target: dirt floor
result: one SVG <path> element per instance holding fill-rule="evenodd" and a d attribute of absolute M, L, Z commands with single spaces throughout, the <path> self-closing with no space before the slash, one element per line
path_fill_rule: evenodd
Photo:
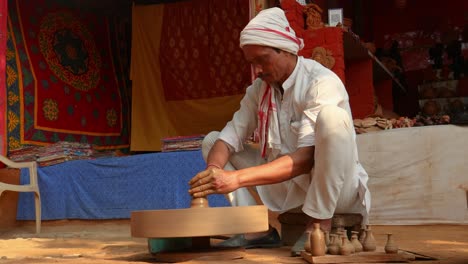
<path fill-rule="evenodd" d="M 132 238 L 130 234 L 130 220 L 118 220 L 114 221 L 47 221 L 43 222 L 41 235 L 34 234 L 34 222 L 23 222 L 8 230 L 0 231 L 0 264 L 13 263 L 27 264 L 32 263 L 91 263 L 95 264 L 140 263 L 156 263 L 154 257 L 148 252 L 146 239 L 140 238 Z M 410 262 L 417 264 L 433 264 L 437 263 L 452 264 L 468 264 L 468 225 L 433 225 L 431 226 L 373 226 L 374 232 L 378 246 L 384 246 L 386 233 L 393 233 L 400 248 L 436 258 L 438 260 L 418 260 Z M 240 263 L 244 264 L 265 263 L 308 263 L 300 257 L 289 257 L 289 246 L 276 249 L 251 249 L 239 254 L 228 254 L 194 259 L 184 263 Z"/>

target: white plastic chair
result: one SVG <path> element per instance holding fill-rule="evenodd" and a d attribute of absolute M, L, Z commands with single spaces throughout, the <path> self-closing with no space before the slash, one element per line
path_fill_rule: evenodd
<path fill-rule="evenodd" d="M 1 162 L 11 168 L 28 168 L 29 170 L 30 184 L 21 185 L 9 184 L 0 182 L 0 197 L 3 191 L 26 192 L 34 192 L 35 196 L 35 206 L 36 228 L 36 233 L 39 234 L 41 230 L 41 204 L 39 188 L 38 183 L 37 169 L 37 165 L 35 161 L 29 162 L 15 162 L 10 160 L 4 156 L 0 155 L 0 162 Z"/>

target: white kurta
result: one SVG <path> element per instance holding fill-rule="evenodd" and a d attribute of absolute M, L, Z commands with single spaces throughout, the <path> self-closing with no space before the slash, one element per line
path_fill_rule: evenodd
<path fill-rule="evenodd" d="M 245 149 L 244 141 L 257 128 L 257 116 L 258 106 L 266 86 L 262 80 L 257 79 L 248 87 L 239 109 L 221 132 L 207 136 L 203 148 L 205 160 L 209 150 L 216 139 L 222 140 L 228 144 L 234 153 L 224 169 L 231 170 L 253 166 L 276 159 L 280 156 L 296 151 L 299 147 L 315 146 L 315 165 L 310 174 L 300 175 L 290 180 L 281 183 L 256 187 L 261 198 L 269 210 L 283 212 L 302 205 L 303 211 L 312 217 L 320 219 L 331 218 L 334 213 L 363 213 L 365 225 L 370 206 L 370 194 L 367 188 L 368 176 L 358 160 L 355 136 L 348 96 L 344 86 L 338 76 L 315 61 L 298 56 L 298 62 L 292 74 L 282 85 L 284 92 L 282 97 L 278 87 L 275 98 L 279 126 L 278 136 L 281 143 L 280 151 L 268 150 L 266 160 L 261 159 L 256 149 Z M 240 189 L 229 196 L 233 205 L 251 205 L 256 203 L 247 191 Z"/>

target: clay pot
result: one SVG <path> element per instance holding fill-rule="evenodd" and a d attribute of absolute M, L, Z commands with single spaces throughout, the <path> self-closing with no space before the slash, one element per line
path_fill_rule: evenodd
<path fill-rule="evenodd" d="M 328 247 L 328 253 L 332 255 L 339 255 L 340 253 L 340 244 L 341 246 L 340 237 L 336 234 L 331 234 L 331 239 L 330 243 Z"/>
<path fill-rule="evenodd" d="M 352 231 L 351 244 L 352 244 L 354 248 L 356 253 L 361 252 L 363 251 L 363 247 L 361 243 L 359 242 L 358 237 L 358 232 L 356 231 Z"/>
<path fill-rule="evenodd" d="M 310 231 L 306 231 L 307 237 L 307 238 L 304 245 L 304 249 L 305 251 L 310 253 L 311 251 L 310 236 L 311 232 Z"/>
<path fill-rule="evenodd" d="M 326 249 L 324 235 L 320 228 L 320 224 L 318 223 L 314 223 L 313 226 L 313 230 L 310 234 L 310 240 L 311 250 L 310 252 L 312 256 L 324 256 L 326 252 Z"/>
<path fill-rule="evenodd" d="M 454 114 L 457 114 L 463 112 L 465 107 L 463 103 L 460 99 L 455 99 L 449 103 L 450 107 L 450 112 Z"/>
<path fill-rule="evenodd" d="M 198 198 L 193 198 L 191 202 L 191 208 L 198 208 L 196 207 L 204 208 L 209 207 L 209 205 L 208 201 L 206 197 L 200 197 Z"/>
<path fill-rule="evenodd" d="M 343 235 L 346 239 L 346 242 L 349 247 L 350 247 L 351 253 L 355 253 L 355 249 L 350 240 L 349 239 L 347 230 L 345 229 L 343 233 Z"/>
<path fill-rule="evenodd" d="M 438 97 L 441 98 L 446 98 L 455 97 L 456 95 L 455 91 L 452 90 L 446 87 L 442 88 L 441 87 L 439 94 L 438 92 Z"/>
<path fill-rule="evenodd" d="M 348 242 L 347 241 L 347 237 L 345 236 L 343 236 L 341 237 L 342 241 L 340 249 L 340 255 L 350 255 L 354 249 L 352 245 Z"/>
<path fill-rule="evenodd" d="M 429 100 L 424 103 L 423 109 L 422 109 L 424 114 L 428 116 L 432 116 L 438 114 L 440 111 L 440 105 L 438 102 L 433 100 Z"/>
<path fill-rule="evenodd" d="M 437 89 L 433 87 L 427 87 L 423 89 L 421 96 L 424 99 L 429 99 L 436 98 L 438 94 Z"/>
<path fill-rule="evenodd" d="M 371 229 L 369 228 L 367 229 L 366 230 L 366 237 L 363 246 L 363 250 L 366 251 L 375 251 L 376 249 L 376 242 Z"/>
<path fill-rule="evenodd" d="M 387 240 L 386 244 L 384 248 L 385 252 L 389 254 L 394 254 L 398 252 L 398 247 L 395 243 L 393 237 L 391 233 L 390 233 L 388 234 L 387 235 Z"/>

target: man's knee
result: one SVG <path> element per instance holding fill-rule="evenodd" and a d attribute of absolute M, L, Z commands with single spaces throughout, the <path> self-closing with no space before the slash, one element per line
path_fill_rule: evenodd
<path fill-rule="evenodd" d="M 202 152 L 204 160 L 206 161 L 208 154 L 215 142 L 218 138 L 220 132 L 216 131 L 212 131 L 205 136 L 202 142 Z"/>
<path fill-rule="evenodd" d="M 333 105 L 327 105 L 323 107 L 323 108 L 319 113 L 317 117 L 317 123 L 330 123 L 337 122 L 345 120 L 349 120 L 349 116 L 347 111 L 337 106 Z"/>
<path fill-rule="evenodd" d="M 345 127 L 350 130 L 350 126 L 354 126 L 352 124 L 351 118 L 347 111 L 337 106 L 332 105 L 328 105 L 323 107 L 323 108 L 320 112 L 317 117 L 316 124 L 316 130 L 319 134 L 320 132 L 325 133 L 333 132 L 333 128 L 340 127 Z M 354 127 L 351 128 L 354 129 Z"/>

